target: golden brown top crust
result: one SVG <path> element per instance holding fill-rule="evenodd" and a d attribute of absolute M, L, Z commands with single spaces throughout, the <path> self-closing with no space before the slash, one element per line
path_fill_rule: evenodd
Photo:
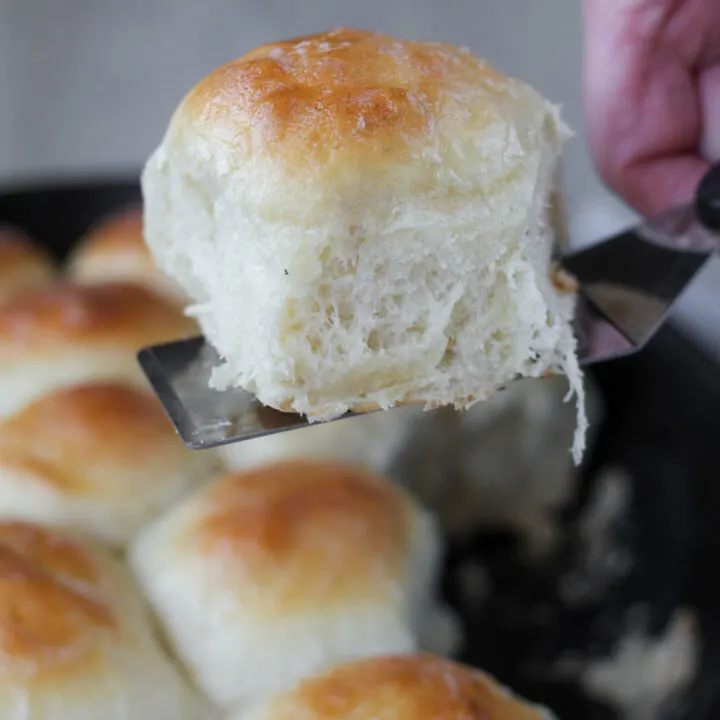
<path fill-rule="evenodd" d="M 172 427 L 156 399 L 144 391 L 115 382 L 96 382 L 57 390 L 42 397 L 0 424 L 0 466 L 30 473 L 66 492 L 89 493 L 98 492 L 92 470 L 117 463 L 120 470 L 125 465 L 142 462 L 144 456 L 170 453 L 174 455 L 182 451 Z M 102 487 L 104 496 L 115 488 L 109 477 Z M 132 491 L 132 488 L 117 487 L 117 492 Z"/>
<path fill-rule="evenodd" d="M 361 145 L 388 155 L 434 132 L 434 125 L 451 105 L 467 101 L 465 90 L 469 87 L 490 91 L 503 90 L 508 80 L 467 51 L 447 44 L 403 41 L 383 34 L 343 28 L 328 32 L 262 46 L 215 71 L 192 90 L 181 106 L 179 121 L 198 125 L 200 134 L 211 131 L 216 140 L 237 144 L 240 140 L 249 144 L 245 150 L 262 147 L 262 152 L 281 155 L 285 142 L 313 150 L 314 158 L 329 157 L 337 150 Z"/>
<path fill-rule="evenodd" d="M 506 720 L 543 720 L 541 713 L 519 700 L 510 697 L 485 675 L 457 663 L 428 655 L 377 657 L 348 663 L 303 682 L 294 690 L 281 696 L 272 705 L 272 720 L 344 720 L 349 717 L 358 720 Z"/>
<path fill-rule="evenodd" d="M 83 286 L 66 283 L 60 283 L 16 294 L 0 307 L 0 338 L 3 359 L 14 353 L 20 354 L 39 347 L 77 343 L 120 345 L 133 352 L 143 346 L 172 340 L 191 335 L 196 331 L 196 324 L 170 302 L 142 287 L 131 283 L 114 282 Z"/>
<path fill-rule="evenodd" d="M 50 271 L 53 267 L 53 262 L 49 254 L 37 244 L 33 242 L 21 231 L 8 226 L 0 226 L 0 276 L 17 272 L 24 265 L 45 267 Z"/>
<path fill-rule="evenodd" d="M 98 634 L 114 630 L 115 620 L 107 602 L 101 596 L 97 571 L 89 554 L 74 540 L 62 533 L 20 522 L 1 522 L 0 527 L 0 675 L 32 677 L 51 668 L 57 668 L 83 660 L 93 650 Z"/>
<path fill-rule="evenodd" d="M 297 460 L 272 464 L 242 473 L 229 474 L 209 489 L 203 513 L 190 535 L 192 544 L 203 554 L 229 559 L 240 567 L 238 591 L 245 602 L 266 613 L 313 610 L 321 603 L 324 610 L 334 604 L 384 598 L 392 586 L 403 582 L 403 568 L 409 531 L 406 501 L 399 491 L 383 479 L 358 468 L 329 461 L 304 461 Z"/>
<path fill-rule="evenodd" d="M 80 242 L 75 253 L 89 256 L 98 254 L 131 252 L 147 257 L 148 265 L 152 264 L 151 256 L 144 242 L 142 209 L 134 207 L 120 213 L 116 214 L 106 219 L 89 232 Z"/>

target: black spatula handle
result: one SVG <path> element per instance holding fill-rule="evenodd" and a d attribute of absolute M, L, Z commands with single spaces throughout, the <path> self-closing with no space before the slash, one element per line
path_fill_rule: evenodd
<path fill-rule="evenodd" d="M 709 170 L 698 186 L 696 197 L 696 214 L 699 221 L 707 228 L 714 231 L 720 231 L 720 162 Z"/>

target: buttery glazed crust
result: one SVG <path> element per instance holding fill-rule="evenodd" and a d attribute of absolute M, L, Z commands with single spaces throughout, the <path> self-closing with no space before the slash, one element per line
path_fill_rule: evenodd
<path fill-rule="evenodd" d="M 133 579 L 118 557 L 102 546 L 83 538 L 41 525 L 0 520 L 0 718 L 9 719 L 55 720 L 61 718 L 174 718 L 178 720 L 199 720 L 207 717 L 205 704 L 190 689 L 158 646 L 151 621 L 133 583 Z"/>
<path fill-rule="evenodd" d="M 50 390 L 0 424 L 0 518 L 13 517 L 54 524 L 121 546 L 130 540 L 144 523 L 216 474 L 220 462 L 212 453 L 192 453 L 181 443 L 159 403 L 149 391 L 118 382 L 98 381 Z"/>
<path fill-rule="evenodd" d="M 395 720 L 550 720 L 550 715 L 512 695 L 485 674 L 454 662 L 429 655 L 375 657 L 344 664 L 300 683 L 295 689 L 271 699 L 260 712 L 238 713 L 231 720 L 348 720 L 373 720 L 377 718 L 391 718 Z"/>
<path fill-rule="evenodd" d="M 164 461 L 169 477 L 155 475 L 155 486 L 165 480 L 172 483 L 172 475 L 181 474 L 192 462 L 157 400 L 148 392 L 120 383 L 102 381 L 58 389 L 43 396 L 0 424 L 0 472 L 12 468 L 34 474 L 34 482 L 41 482 L 71 496 L 138 502 L 138 495 L 149 490 L 150 479 L 141 469 L 160 465 L 159 460 Z"/>
<path fill-rule="evenodd" d="M 487 92 L 490 98 L 508 92 L 510 81 L 468 51 L 447 44 L 403 41 L 382 34 L 342 28 L 329 32 L 262 46 L 211 73 L 187 95 L 176 118 L 177 141 L 181 142 L 185 124 L 212 135 L 214 141 L 235 145 L 236 155 L 259 153 L 299 172 L 310 170 L 357 171 L 357 167 L 397 162 L 399 154 L 428 151 L 427 144 L 436 134 L 438 123 L 448 122 L 459 109 L 467 120 L 467 93 Z M 475 123 L 474 132 L 481 130 Z"/>
<path fill-rule="evenodd" d="M 142 347 L 191 335 L 196 331 L 195 323 L 174 306 L 159 296 L 135 284 L 118 282 L 84 286 L 67 283 L 57 283 L 38 289 L 18 293 L 0 307 L 0 345 L 2 361 L 26 354 L 49 354 L 57 347 L 69 347 L 74 344 L 127 347 L 128 351 L 133 353 Z"/>
<path fill-rule="evenodd" d="M 0 652 L 3 672 L 29 680 L 49 677 L 72 669 L 77 672 L 79 663 L 93 662 L 94 652 L 106 636 L 119 632 L 112 609 L 112 598 L 104 597 L 96 560 L 84 547 L 69 537 L 51 530 L 18 522 L 0 522 Z"/>
<path fill-rule="evenodd" d="M 365 601 L 382 600 L 403 575 L 410 527 L 409 509 L 403 496 L 385 480 L 361 468 L 330 461 L 295 460 L 271 464 L 241 473 L 228 474 L 207 491 L 202 512 L 187 541 L 209 562 L 213 557 L 225 559 L 236 566 L 236 576 L 243 579 L 235 590 L 244 603 L 260 614 L 311 612 L 320 598 L 326 611 L 361 598 Z"/>

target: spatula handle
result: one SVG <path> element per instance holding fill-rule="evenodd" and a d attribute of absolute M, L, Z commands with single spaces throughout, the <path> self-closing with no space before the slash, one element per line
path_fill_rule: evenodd
<path fill-rule="evenodd" d="M 698 187 L 695 204 L 696 214 L 699 221 L 708 229 L 712 231 L 720 232 L 720 162 L 711 168 L 701 181 Z"/>

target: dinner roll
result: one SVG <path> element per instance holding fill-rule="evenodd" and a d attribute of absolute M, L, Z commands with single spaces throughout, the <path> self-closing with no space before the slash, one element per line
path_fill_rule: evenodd
<path fill-rule="evenodd" d="M 161 269 L 176 278 L 195 302 L 192 311 L 223 361 L 211 377 L 213 387 L 241 386 L 269 407 L 306 414 L 318 421 L 340 416 L 349 409 L 364 410 L 406 403 L 466 408 L 518 376 L 536 376 L 562 371 L 569 375 L 578 400 L 578 431 L 574 446 L 576 460 L 581 456 L 585 428 L 580 377 L 570 320 L 576 304 L 572 285 L 553 282 L 550 203 L 559 156 L 570 133 L 556 108 L 523 82 L 504 76 L 466 50 L 439 43 L 407 42 L 379 34 L 342 28 L 327 33 L 263 46 L 213 72 L 186 95 L 174 114 L 162 143 L 149 159 L 142 176 L 146 240 Z"/>
<path fill-rule="evenodd" d="M 158 402 L 148 391 L 114 382 L 98 382 L 58 389 L 43 396 L 0 424 L 0 518 L 21 518 L 67 527 L 118 546 L 126 544 L 145 522 L 217 472 L 217 454 L 186 450 Z"/>
<path fill-rule="evenodd" d="M 405 494 L 380 477 L 352 466 L 326 461 L 295 460 L 228 475 L 176 507 L 141 531 L 131 549 L 131 563 L 177 654 L 182 659 L 197 684 L 214 703 L 225 708 L 284 689 L 301 678 L 341 660 L 387 652 L 411 652 L 418 646 L 417 634 L 424 625 L 440 625 L 448 619 L 443 612 L 438 620 L 433 592 L 440 556 L 440 540 L 431 518 Z"/>
<path fill-rule="evenodd" d="M 149 720 L 204 720 L 209 717 L 204 705 L 162 651 L 156 639 L 151 621 L 126 569 L 107 551 L 64 533 L 24 523 L 0 522 L 0 716 L 5 720 Z"/>
<path fill-rule="evenodd" d="M 358 660 L 343 664 L 301 682 L 291 689 L 230 714 L 226 720 L 356 720 L 440 720 L 552 720 L 552 714 L 544 708 L 533 705 L 516 696 L 484 672 L 450 661 L 428 655 L 386 656 Z"/>
<path fill-rule="evenodd" d="M 186 297 L 177 283 L 159 270 L 145 244 L 143 232 L 141 207 L 134 207 L 105 219 L 78 242 L 68 262 L 67 269 L 69 274 L 73 279 L 84 282 L 119 281 L 131 281 L 139 283 L 179 303 L 186 303 Z"/>
<path fill-rule="evenodd" d="M 222 446 L 219 451 L 229 469 L 244 469 L 283 459 L 304 458 L 324 458 L 361 464 L 380 470 L 384 470 L 397 450 L 412 430 L 413 422 L 420 409 L 411 405 L 388 412 L 376 412 L 358 416 L 338 422 L 321 423 L 290 432 L 281 432 Z"/>
<path fill-rule="evenodd" d="M 120 379 L 145 387 L 146 381 L 137 361 L 136 352 L 144 346 L 192 335 L 196 330 L 195 323 L 169 302 L 135 284 L 109 283 L 87 286 L 61 283 L 15 295 L 0 307 L 0 417 L 8 416 L 30 402 L 57 387 L 95 379 Z"/>
<path fill-rule="evenodd" d="M 21 290 L 38 286 L 50 281 L 56 273 L 56 266 L 49 254 L 20 231 L 12 227 L 0 226 L 0 303 L 5 301 L 14 294 Z"/>

